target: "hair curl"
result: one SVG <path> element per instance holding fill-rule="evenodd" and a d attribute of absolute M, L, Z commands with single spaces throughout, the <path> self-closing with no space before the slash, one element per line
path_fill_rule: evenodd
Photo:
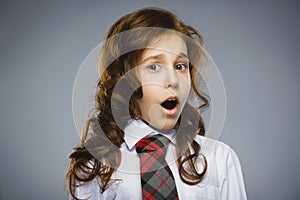
<path fill-rule="evenodd" d="M 121 159 L 121 153 L 119 149 L 124 140 L 124 128 L 128 120 L 132 118 L 139 118 L 141 114 L 136 100 L 142 97 L 142 90 L 138 82 L 135 78 L 125 76 L 125 74 L 138 65 L 145 49 L 139 49 L 126 52 L 123 48 L 136 49 L 134 45 L 138 46 L 142 44 L 145 46 L 158 37 L 168 33 L 168 30 L 173 30 L 182 34 L 192 39 L 193 43 L 186 43 L 190 62 L 190 69 L 192 91 L 203 103 L 197 108 L 201 110 L 208 107 L 209 103 L 209 97 L 205 94 L 199 91 L 197 86 L 201 78 L 198 74 L 199 67 L 205 58 L 204 51 L 198 46 L 203 47 L 204 43 L 203 39 L 200 33 L 192 27 L 185 24 L 181 21 L 172 13 L 166 10 L 155 8 L 146 8 L 128 14 L 121 18 L 109 29 L 102 47 L 98 65 L 101 76 L 99 77 L 97 94 L 95 96 L 97 116 L 87 119 L 83 131 L 80 141 L 80 146 L 76 147 L 69 157 L 71 159 L 69 168 L 66 176 L 68 183 L 68 188 L 71 195 L 74 199 L 78 199 L 75 195 L 75 189 L 81 185 L 92 180 L 99 176 L 101 193 L 103 192 L 116 180 L 112 180 L 112 175 L 119 166 Z M 205 135 L 205 127 L 203 119 L 197 110 L 187 103 L 182 111 L 188 113 L 188 117 L 184 118 L 180 117 L 175 128 L 177 129 L 177 140 L 181 140 L 176 150 L 178 158 L 177 161 L 179 173 L 183 182 L 190 185 L 198 184 L 203 178 L 207 169 L 207 164 L 205 156 L 200 153 L 201 146 L 193 140 L 196 135 Z M 119 33 L 145 27 L 154 27 L 163 28 L 161 32 L 154 33 L 145 32 L 141 31 L 134 35 L 135 38 L 117 38 Z M 200 155 L 203 157 L 203 169 L 200 174 L 196 167 L 196 162 Z M 125 113 L 124 116 L 117 116 L 121 120 L 117 123 L 114 119 L 112 107 L 117 110 L 119 114 Z M 113 92 L 116 84 L 121 81 L 123 89 L 116 94 Z M 94 132 L 88 140 L 85 140 L 90 126 Z M 133 91 L 131 96 L 127 97 L 126 91 Z M 129 116 L 121 109 L 128 109 L 129 106 Z M 185 128 L 177 128 L 181 126 Z"/>

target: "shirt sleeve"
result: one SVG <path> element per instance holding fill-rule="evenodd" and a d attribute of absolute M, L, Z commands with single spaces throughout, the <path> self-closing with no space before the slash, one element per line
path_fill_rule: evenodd
<path fill-rule="evenodd" d="M 220 195 L 222 200 L 234 199 L 239 200 L 245 200 L 247 199 L 245 187 L 240 162 L 236 153 L 230 148 L 229 148 L 227 156 L 225 156 L 225 165 L 223 165 L 223 173 L 220 174 Z"/>

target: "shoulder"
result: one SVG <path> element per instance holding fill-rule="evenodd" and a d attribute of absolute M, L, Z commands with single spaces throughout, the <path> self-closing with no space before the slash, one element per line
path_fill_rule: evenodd
<path fill-rule="evenodd" d="M 228 145 L 220 141 L 215 140 L 201 136 L 195 136 L 195 141 L 199 143 L 201 147 L 201 153 L 205 156 L 209 164 L 212 168 L 212 164 L 216 169 L 217 170 L 219 175 L 223 175 L 227 174 L 228 170 L 231 168 L 240 168 L 240 164 L 239 159 L 236 152 Z"/>
<path fill-rule="evenodd" d="M 194 139 L 201 147 L 201 151 L 202 153 L 207 155 L 209 154 L 220 155 L 220 154 L 224 156 L 226 154 L 234 152 L 232 148 L 228 145 L 220 141 L 214 140 L 203 136 L 197 135 Z"/>

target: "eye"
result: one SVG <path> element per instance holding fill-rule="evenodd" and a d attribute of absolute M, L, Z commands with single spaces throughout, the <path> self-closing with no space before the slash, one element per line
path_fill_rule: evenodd
<path fill-rule="evenodd" d="M 151 64 L 153 65 L 149 65 L 148 68 L 150 71 L 154 72 L 160 70 L 161 67 L 160 66 L 156 64 Z"/>
<path fill-rule="evenodd" d="M 182 71 L 189 68 L 188 67 L 186 64 L 180 63 L 181 64 L 177 64 L 175 67 L 176 70 Z"/>

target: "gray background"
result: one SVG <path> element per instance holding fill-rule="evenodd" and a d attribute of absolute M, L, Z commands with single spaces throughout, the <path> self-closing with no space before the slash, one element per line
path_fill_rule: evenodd
<path fill-rule="evenodd" d="M 72 117 L 72 89 L 77 70 L 85 57 L 103 38 L 106 31 L 116 20 L 125 14 L 142 7 L 151 6 L 166 8 L 176 13 L 186 22 L 197 28 L 203 35 L 206 41 L 206 48 L 218 66 L 224 80 L 228 101 L 226 121 L 220 140 L 230 145 L 238 154 L 242 164 L 247 191 L 249 199 L 300 199 L 299 151 L 300 133 L 299 123 L 300 115 L 300 103 L 299 52 L 300 48 L 299 3 L 295 1 L 219 1 L 150 1 L 142 0 L 110 1 L 106 3 L 99 1 L 7 1 L 0 2 L 0 90 L 1 98 L 0 111 L 1 115 L 0 122 L 1 141 L 0 146 L 0 199 L 67 199 L 67 194 L 64 190 L 64 177 L 68 164 L 68 154 L 77 143 L 78 137 Z"/>

